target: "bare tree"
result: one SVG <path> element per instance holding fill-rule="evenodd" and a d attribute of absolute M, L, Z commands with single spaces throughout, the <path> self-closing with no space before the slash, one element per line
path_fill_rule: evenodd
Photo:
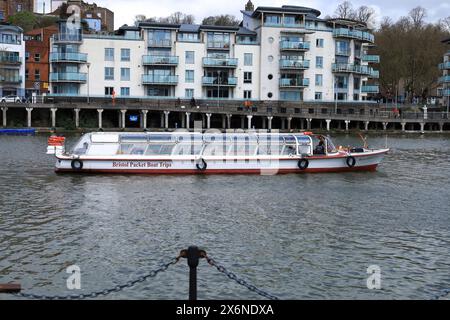
<path fill-rule="evenodd" d="M 375 11 L 373 8 L 366 6 L 360 6 L 355 12 L 355 20 L 365 23 L 369 25 L 374 25 Z"/>
<path fill-rule="evenodd" d="M 426 9 L 422 7 L 418 6 L 418 7 L 412 9 L 409 13 L 409 17 L 410 17 L 412 21 L 414 26 L 417 28 L 423 26 L 423 25 L 425 21 L 424 20 L 427 15 Z"/>
<path fill-rule="evenodd" d="M 439 25 L 445 30 L 449 32 L 450 32 L 450 16 L 447 17 L 439 20 Z"/>
<path fill-rule="evenodd" d="M 204 19 L 203 20 L 202 24 L 205 25 L 211 25 L 230 26 L 237 26 L 240 24 L 240 20 L 239 20 L 234 16 L 226 14 L 226 15 L 211 16 Z"/>
<path fill-rule="evenodd" d="M 192 15 L 185 14 L 181 12 L 176 12 L 167 17 L 167 21 L 168 23 L 179 24 L 193 24 L 195 21 L 195 17 Z"/>
<path fill-rule="evenodd" d="M 334 18 L 349 19 L 354 19 L 356 15 L 355 10 L 354 12 L 353 6 L 350 1 L 345 1 L 338 5 L 338 6 L 336 10 L 335 11 Z"/>
<path fill-rule="evenodd" d="M 141 15 L 136 15 L 135 18 L 135 25 L 138 25 L 140 21 L 141 22 L 148 20 L 146 19 L 148 18 L 144 15 L 140 14 Z"/>

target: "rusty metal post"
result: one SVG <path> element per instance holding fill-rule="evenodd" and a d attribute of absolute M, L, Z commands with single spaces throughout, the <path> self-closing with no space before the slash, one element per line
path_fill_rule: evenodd
<path fill-rule="evenodd" d="M 188 265 L 190 269 L 189 276 L 189 301 L 193 301 L 197 300 L 197 269 L 199 262 L 200 254 L 200 250 L 195 246 L 190 246 L 187 251 L 187 255 Z"/>
<path fill-rule="evenodd" d="M 21 285 L 19 284 L 14 284 L 10 283 L 12 284 L 0 284 L 0 293 L 10 293 L 8 294 L 15 293 L 20 293 L 21 289 Z"/>

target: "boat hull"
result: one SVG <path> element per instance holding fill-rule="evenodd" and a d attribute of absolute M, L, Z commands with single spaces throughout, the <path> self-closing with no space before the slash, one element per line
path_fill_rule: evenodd
<path fill-rule="evenodd" d="M 375 171 L 383 159 L 388 150 L 381 150 L 358 154 L 330 156 L 318 156 L 303 158 L 309 161 L 306 169 L 300 169 L 299 164 L 300 158 L 296 157 L 276 159 L 233 159 L 229 160 L 204 158 L 207 167 L 203 169 L 204 163 L 200 160 L 182 159 L 178 160 L 172 159 L 104 159 L 82 158 L 78 159 L 59 157 L 56 166 L 56 172 L 61 173 L 96 173 L 119 174 L 233 174 L 259 174 L 268 175 L 294 173 L 315 173 L 338 172 L 365 171 Z M 354 157 L 356 161 L 354 166 L 350 167 L 347 162 L 349 156 Z M 76 168 L 73 168 L 73 161 L 78 161 Z M 80 169 L 79 162 L 83 163 Z"/>

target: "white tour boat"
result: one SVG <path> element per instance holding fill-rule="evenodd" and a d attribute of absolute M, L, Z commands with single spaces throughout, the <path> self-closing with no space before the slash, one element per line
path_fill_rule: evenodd
<path fill-rule="evenodd" d="M 65 138 L 53 136 L 49 138 L 48 154 L 53 154 L 57 157 L 56 172 L 89 173 L 172 174 L 262 174 L 357 171 L 375 171 L 389 149 L 347 148 L 340 147 L 336 148 L 329 137 L 308 132 L 302 133 L 201 133 L 178 132 L 170 133 L 109 133 L 100 132 L 84 134 L 69 153 L 65 151 Z"/>

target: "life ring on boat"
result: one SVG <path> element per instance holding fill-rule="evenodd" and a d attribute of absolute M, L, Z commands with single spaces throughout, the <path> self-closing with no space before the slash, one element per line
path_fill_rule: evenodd
<path fill-rule="evenodd" d="M 356 160 L 355 157 L 351 156 L 349 156 L 348 158 L 347 156 L 346 162 L 349 168 L 353 168 L 356 164 Z"/>
<path fill-rule="evenodd" d="M 196 165 L 197 169 L 201 171 L 205 171 L 207 168 L 207 164 L 206 162 L 202 157 L 197 163 Z"/>
<path fill-rule="evenodd" d="M 76 171 L 81 171 L 83 167 L 83 162 L 79 160 L 72 160 L 71 165 L 72 169 Z"/>
<path fill-rule="evenodd" d="M 305 159 L 300 159 L 298 163 L 298 166 L 300 170 L 306 170 L 309 166 L 309 160 Z"/>

